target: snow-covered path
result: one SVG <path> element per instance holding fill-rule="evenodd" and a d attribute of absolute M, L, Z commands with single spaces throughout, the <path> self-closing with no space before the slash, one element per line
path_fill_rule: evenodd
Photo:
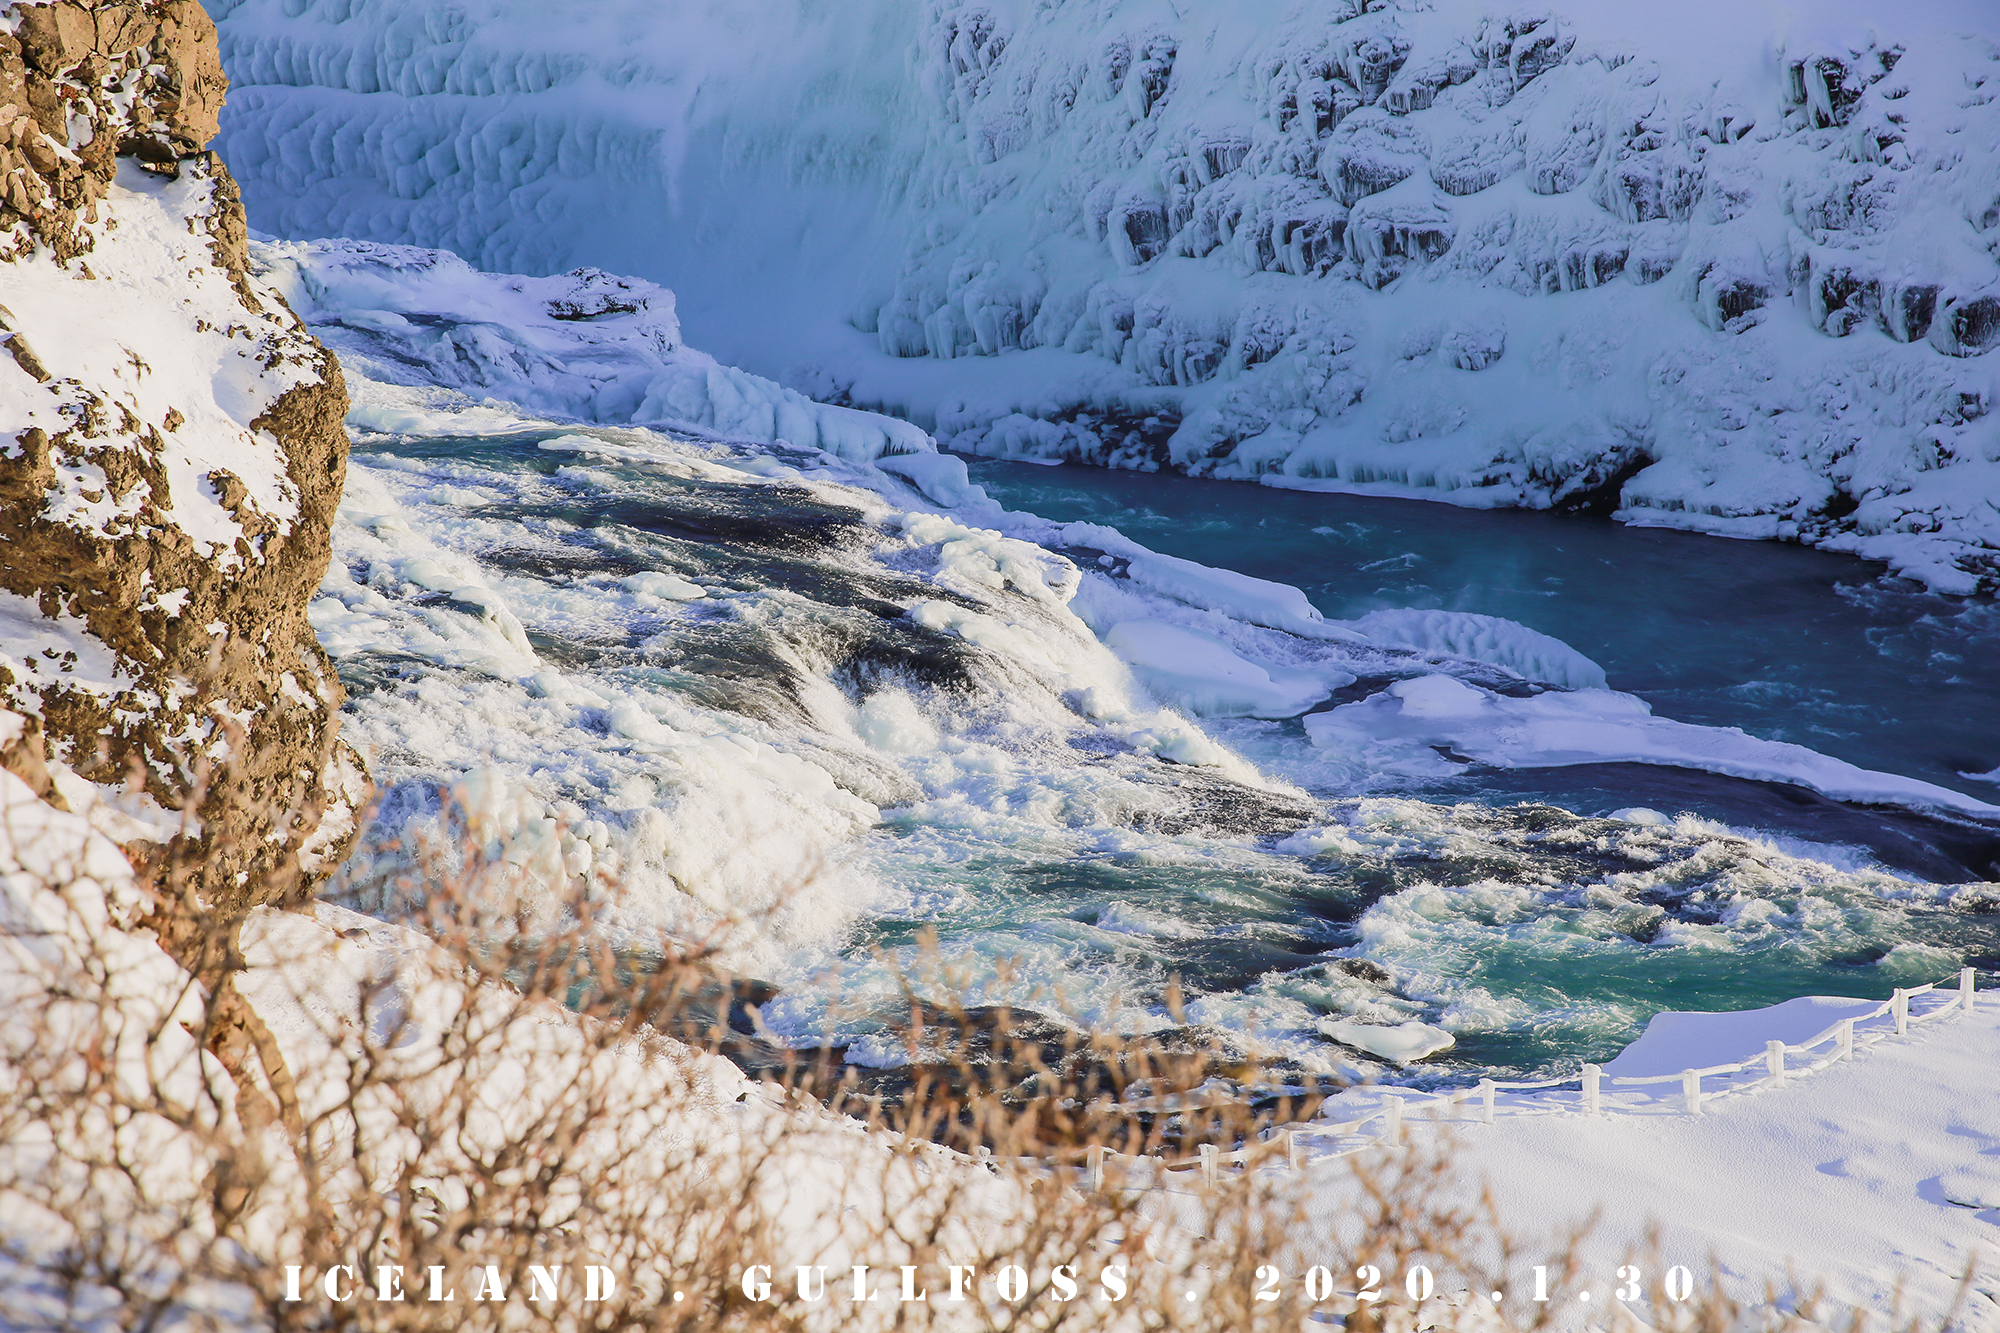
<path fill-rule="evenodd" d="M 1959 1325 L 1966 1329 L 2000 1329 L 2000 1057 L 2000 997 L 1982 994 L 1980 1006 L 1863 1050 L 1854 1062 L 1712 1103 L 1704 1115 L 1507 1115 L 1479 1124 L 1475 1105 L 1453 1126 L 1461 1181 L 1469 1193 L 1488 1181 L 1507 1226 L 1522 1239 L 1554 1239 L 1596 1210 L 1599 1217 L 1576 1289 L 1551 1293 L 1576 1323 L 1603 1308 L 1615 1285 L 1614 1272 L 1658 1224 L 1662 1256 L 1646 1272 L 1655 1291 L 1664 1264 L 1684 1264 L 1700 1275 L 1709 1258 L 1738 1297 L 1761 1297 L 1768 1282 L 1783 1291 L 1792 1272 L 1805 1290 L 1822 1282 L 1831 1299 L 1887 1314 L 1902 1284 L 1902 1309 L 1932 1325 L 1949 1308 L 1968 1265 L 1978 1265 Z M 1353 1193 L 1349 1168 L 1337 1159 L 1310 1168 L 1312 1234 L 1331 1234 Z M 1413 1141 L 1440 1131 L 1413 1120 L 1405 1130 Z M 1525 1292 L 1533 1274 L 1525 1269 L 1513 1276 Z M 1401 1278 L 1389 1275 L 1388 1290 L 1399 1293 Z"/>

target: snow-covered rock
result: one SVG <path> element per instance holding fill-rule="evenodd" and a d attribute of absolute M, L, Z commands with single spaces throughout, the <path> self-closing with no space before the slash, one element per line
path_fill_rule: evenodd
<path fill-rule="evenodd" d="M 953 0 L 918 9 L 884 0 L 826 11 L 796 0 L 608 6 L 553 33 L 526 0 L 488 0 L 472 10 L 371 0 L 229 0 L 217 7 L 237 89 L 224 136 L 261 225 L 292 236 L 347 234 L 454 247 L 481 265 L 543 272 L 601 263 L 673 285 L 702 346 L 822 398 L 884 407 L 963 449 L 1195 472 L 1296 487 L 1427 495 L 1461 504 L 1577 508 L 1723 535 L 1803 540 L 1879 559 L 1942 590 L 1966 592 L 1993 578 L 2000 534 L 1994 345 L 2000 344 L 2000 65 L 1986 8 L 1972 0 L 1923 0 L 1885 16 L 1854 0 L 1795 15 L 1772 0 L 1663 9 L 1584 0 L 1557 7 L 1395 3 L 1003 5 Z"/>
<path fill-rule="evenodd" d="M 317 870 L 350 834 L 363 783 L 354 756 L 335 740 L 342 690 L 306 619 L 306 604 L 326 569 L 348 447 L 340 423 L 347 404 L 338 365 L 273 291 L 248 272 L 243 215 L 232 178 L 204 145 L 213 134 L 223 86 L 212 25 L 193 0 L 126 0 L 101 5 L 0 3 L 0 349 L 0 602 L 0 703 L 36 719 L 60 770 L 125 793 L 149 809 L 154 840 L 183 836 L 190 881 L 210 902 L 236 905 L 289 891 L 300 869 Z"/>

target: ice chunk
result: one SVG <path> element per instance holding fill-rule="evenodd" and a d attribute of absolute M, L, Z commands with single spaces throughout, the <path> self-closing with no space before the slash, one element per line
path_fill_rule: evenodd
<path fill-rule="evenodd" d="M 877 460 L 876 467 L 910 480 L 932 502 L 947 509 L 986 498 L 984 489 L 970 484 L 965 463 L 959 458 L 941 453 L 910 453 L 887 456 Z"/>
<path fill-rule="evenodd" d="M 1158 695 L 1201 717 L 1294 717 L 1329 694 L 1329 685 L 1319 677 L 1307 673 L 1250 661 L 1214 635 L 1156 619 L 1120 622 L 1103 635 L 1106 646 L 1135 669 L 1141 680 Z"/>
<path fill-rule="evenodd" d="M 1372 1024 L 1343 1020 L 1322 1020 L 1319 1024 L 1320 1031 L 1337 1042 L 1389 1060 L 1399 1065 L 1407 1065 L 1454 1046 L 1456 1038 L 1443 1029 L 1413 1020 L 1395 1025 Z"/>
<path fill-rule="evenodd" d="M 1139 586 L 1192 606 L 1221 613 L 1254 624 L 1313 638 L 1360 638 L 1350 630 L 1328 624 L 1299 588 L 1207 566 L 1176 557 L 1149 553 L 1131 559 L 1127 574 Z"/>
<path fill-rule="evenodd" d="M 1487 693 L 1448 676 L 1430 675 L 1397 682 L 1388 688 L 1387 693 L 1401 701 L 1401 715 L 1410 718 L 1466 718 L 1478 716 L 1485 708 Z"/>

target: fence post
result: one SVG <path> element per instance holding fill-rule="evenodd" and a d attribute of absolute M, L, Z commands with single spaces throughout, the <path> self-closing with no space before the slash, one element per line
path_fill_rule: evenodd
<path fill-rule="evenodd" d="M 1102 1193 L 1104 1185 L 1105 1147 L 1101 1143 L 1088 1146 L 1086 1159 L 1089 1190 L 1094 1193 Z"/>
<path fill-rule="evenodd" d="M 1481 1080 L 1478 1086 L 1483 1105 L 1483 1121 L 1487 1124 L 1494 1124 L 1495 1112 L 1496 1084 L 1494 1080 L 1488 1078 Z"/>
<path fill-rule="evenodd" d="M 1390 1096 L 1387 1100 L 1387 1106 L 1384 1113 L 1385 1117 L 1384 1141 L 1393 1147 L 1402 1143 L 1402 1121 L 1403 1105 L 1400 1097 Z"/>
<path fill-rule="evenodd" d="M 1959 980 L 1960 1008 L 1962 1013 L 1971 1013 L 1974 1006 L 1975 975 L 1973 967 L 1962 967 Z"/>
<path fill-rule="evenodd" d="M 1300 1131 L 1288 1130 L 1285 1134 L 1288 1166 L 1294 1170 L 1302 1170 L 1305 1166 L 1305 1146 Z"/>
<path fill-rule="evenodd" d="M 1584 1107 L 1585 1113 L 1594 1116 L 1600 1114 L 1600 1095 L 1601 1067 L 1595 1064 L 1585 1063 L 1583 1067 L 1582 1084 Z"/>
<path fill-rule="evenodd" d="M 1218 1182 L 1218 1148 L 1212 1144 L 1201 1144 L 1198 1149 L 1203 1187 L 1209 1190 L 1216 1189 Z"/>
<path fill-rule="evenodd" d="M 1769 1040 L 1767 1044 L 1767 1068 L 1769 1076 L 1774 1083 L 1781 1084 L 1786 1080 L 1786 1050 L 1785 1043 L 1779 1040 Z"/>
<path fill-rule="evenodd" d="M 1854 1057 L 1854 1020 L 1850 1018 L 1841 1021 L 1837 1038 L 1838 1060 L 1851 1061 Z"/>
<path fill-rule="evenodd" d="M 1908 1035 L 1909 997 L 1906 991 L 1901 987 L 1894 989 L 1891 1000 L 1891 1011 L 1894 1021 L 1894 1029 L 1897 1036 Z"/>
<path fill-rule="evenodd" d="M 1688 1112 L 1692 1114 L 1702 1114 L 1701 1076 L 1695 1069 L 1686 1069 L 1682 1075 L 1683 1090 Z"/>

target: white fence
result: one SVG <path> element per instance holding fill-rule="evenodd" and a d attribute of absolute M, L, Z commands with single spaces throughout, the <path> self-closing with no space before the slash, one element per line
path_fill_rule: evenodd
<path fill-rule="evenodd" d="M 1704 1114 L 1707 1103 L 1812 1074 L 1835 1063 L 1853 1060 L 1857 1051 L 1955 1013 L 1973 1012 L 1975 991 L 1974 968 L 1962 968 L 1952 988 L 1949 981 L 1896 990 L 1891 998 L 1867 1013 L 1840 1020 L 1809 1041 L 1793 1045 L 1770 1040 L 1763 1055 L 1744 1061 L 1648 1077 L 1606 1077 L 1598 1065 L 1584 1064 L 1581 1076 L 1532 1082 L 1483 1080 L 1473 1087 L 1438 1094 L 1398 1088 L 1381 1088 L 1384 1104 L 1360 1118 L 1340 1123 L 1314 1123 L 1273 1128 L 1265 1139 L 1229 1153 L 1203 1144 L 1195 1157 L 1157 1164 L 1169 1171 L 1200 1170 L 1204 1185 L 1214 1187 L 1224 1166 L 1248 1167 L 1277 1163 L 1294 1170 L 1375 1147 L 1402 1145 L 1405 1121 L 1414 1109 L 1433 1122 L 1455 1117 L 1468 1102 L 1477 1102 L 1479 1120 L 1491 1124 L 1499 1111 L 1538 1113 L 1574 1111 L 1584 1114 Z M 1680 1083 L 1678 1103 L 1648 1096 L 1639 1104 L 1618 1102 L 1617 1089 Z M 1096 1145 L 1087 1151 L 1086 1178 L 1093 1191 L 1105 1188 L 1106 1150 Z M 1314 1144 L 1337 1143 L 1332 1152 L 1314 1152 Z M 1578 1090 L 1573 1100 L 1560 1094 L 1574 1084 Z M 1805 1064 L 1791 1064 L 1797 1057 L 1811 1057 Z M 1913 1002 L 1930 997 L 1920 1008 Z"/>

